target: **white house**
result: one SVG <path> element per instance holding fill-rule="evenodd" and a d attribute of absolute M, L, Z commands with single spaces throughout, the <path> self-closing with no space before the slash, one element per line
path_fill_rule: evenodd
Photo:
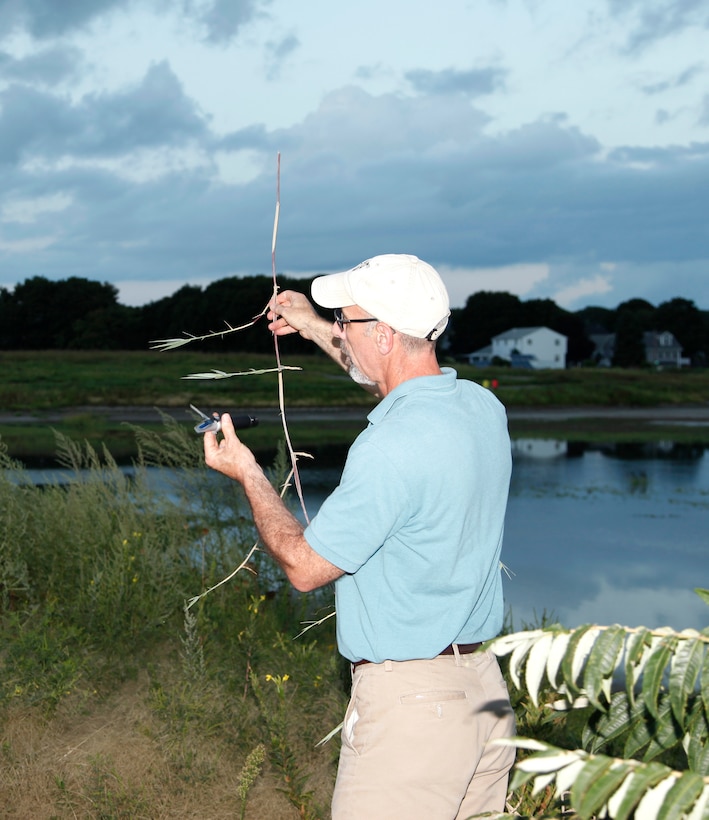
<path fill-rule="evenodd" d="M 468 359 L 471 364 L 489 364 L 496 357 L 510 362 L 513 367 L 525 367 L 535 369 L 565 369 L 568 340 L 566 336 L 546 327 L 540 327 L 513 328 L 492 338 L 490 346 L 469 355 Z"/>

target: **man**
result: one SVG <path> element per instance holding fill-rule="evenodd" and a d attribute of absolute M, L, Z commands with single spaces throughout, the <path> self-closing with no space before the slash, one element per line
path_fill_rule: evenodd
<path fill-rule="evenodd" d="M 496 658 L 478 645 L 496 636 L 503 623 L 503 605 L 499 561 L 511 465 L 505 410 L 491 392 L 438 365 L 435 346 L 449 319 L 449 297 L 437 271 L 414 256 L 391 254 L 375 257 L 346 272 L 319 277 L 312 284 L 313 301 L 336 312 L 333 325 L 318 315 L 304 295 L 285 291 L 270 304 L 269 327 L 277 336 L 296 332 L 313 341 L 382 401 L 369 415 L 369 425 L 351 447 L 339 485 L 305 529 L 286 508 L 249 451 L 238 439 L 228 416 L 222 418 L 223 441 L 207 433 L 204 444 L 207 464 L 242 483 L 263 543 L 298 590 L 309 591 L 335 580 L 338 648 L 352 664 L 352 695 L 343 725 L 341 755 L 332 806 L 333 820 L 450 820 L 488 811 L 503 811 L 514 750 L 488 741 L 514 734 L 514 718 Z"/>

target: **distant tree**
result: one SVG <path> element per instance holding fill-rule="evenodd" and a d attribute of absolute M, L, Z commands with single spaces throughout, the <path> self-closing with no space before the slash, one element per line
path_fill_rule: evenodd
<path fill-rule="evenodd" d="M 574 315 L 583 322 L 585 331 L 588 336 L 596 334 L 607 334 L 613 332 L 616 324 L 617 314 L 615 310 L 596 306 L 589 306 L 576 312 Z"/>
<path fill-rule="evenodd" d="M 632 309 L 619 309 L 615 330 L 616 335 L 615 350 L 613 361 L 614 366 L 623 367 L 639 367 L 645 363 L 645 350 L 643 340 L 644 329 L 640 315 Z"/>
<path fill-rule="evenodd" d="M 655 323 L 654 318 L 656 310 L 652 304 L 643 299 L 638 298 L 634 298 L 619 304 L 616 310 L 616 323 L 622 313 L 632 314 L 640 325 L 642 331 L 651 331 L 655 329 Z"/>
<path fill-rule="evenodd" d="M 74 349 L 97 350 L 117 350 L 146 349 L 148 342 L 142 329 L 140 308 L 114 305 L 109 307 L 91 311 L 73 323 L 71 343 L 67 346 Z"/>
<path fill-rule="evenodd" d="M 655 313 L 655 331 L 670 331 L 682 346 L 683 350 L 683 355 L 695 360 L 699 357 L 705 361 L 709 353 L 709 337 L 706 319 L 702 312 L 698 309 L 693 301 L 681 298 L 675 298 L 659 305 Z"/>
<path fill-rule="evenodd" d="M 40 276 L 31 278 L 16 286 L 11 294 L 5 293 L 2 300 L 4 319 L 6 323 L 2 334 L 3 346 L 19 349 L 40 349 L 63 348 L 71 346 L 74 323 L 91 311 L 109 308 L 116 305 L 117 289 L 113 285 L 76 277 L 54 282 Z"/>
<path fill-rule="evenodd" d="M 468 297 L 464 308 L 452 310 L 449 334 L 449 351 L 454 355 L 469 353 L 489 345 L 493 336 L 519 324 L 518 320 L 521 314 L 521 303 L 518 297 L 507 292 L 498 292 L 480 291 Z"/>

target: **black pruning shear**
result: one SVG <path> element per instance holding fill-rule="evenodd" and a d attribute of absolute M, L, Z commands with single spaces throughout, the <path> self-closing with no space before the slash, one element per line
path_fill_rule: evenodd
<path fill-rule="evenodd" d="M 215 411 L 209 416 L 201 411 L 193 405 L 189 406 L 202 420 L 194 427 L 195 433 L 202 434 L 208 432 L 218 433 L 221 429 L 220 414 Z M 241 430 L 256 426 L 259 420 L 249 414 L 232 415 L 233 426 L 237 430 Z"/>

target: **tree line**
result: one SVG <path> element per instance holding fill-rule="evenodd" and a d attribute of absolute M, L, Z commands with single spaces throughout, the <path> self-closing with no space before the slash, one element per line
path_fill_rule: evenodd
<path fill-rule="evenodd" d="M 190 334 L 197 335 L 247 323 L 263 310 L 274 288 L 269 275 L 224 278 L 204 287 L 185 285 L 172 294 L 139 307 L 120 305 L 116 286 L 76 277 L 54 282 L 37 275 L 17 285 L 12 291 L 0 287 L 0 350 L 82 349 L 146 350 L 153 340 Z M 694 365 L 705 366 L 709 357 L 709 311 L 701 310 L 690 300 L 677 297 L 655 306 L 639 297 L 622 303 L 615 309 L 588 307 L 570 313 L 548 299 L 523 300 L 507 292 L 480 291 L 469 296 L 463 308 L 453 308 L 448 331 L 441 342 L 445 354 L 456 358 L 489 345 L 493 336 L 515 327 L 545 326 L 568 337 L 568 364 L 590 363 L 594 350 L 593 335 L 616 333 L 615 365 L 636 366 L 644 364 L 643 332 L 649 331 L 671 331 L 683 348 L 683 353 Z M 271 352 L 272 342 L 262 317 L 251 328 L 203 343 L 200 349 L 260 352 Z M 312 279 L 295 279 L 279 275 L 279 288 L 309 292 Z M 290 353 L 312 352 L 312 345 L 294 335 L 283 341 Z"/>

